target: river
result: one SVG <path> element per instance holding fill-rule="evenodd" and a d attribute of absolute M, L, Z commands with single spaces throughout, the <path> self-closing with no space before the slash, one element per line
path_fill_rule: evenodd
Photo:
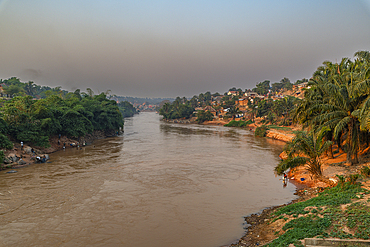
<path fill-rule="evenodd" d="M 281 181 L 273 174 L 273 168 L 279 161 L 278 155 L 282 151 L 284 143 L 265 138 L 257 138 L 248 130 L 215 126 L 172 124 L 160 121 L 161 117 L 155 113 L 141 113 L 131 118 L 125 119 L 125 133 L 121 136 L 94 141 L 94 143 L 79 150 L 73 148 L 51 154 L 50 163 L 36 164 L 20 169 L 15 173 L 0 172 L 0 246 L 108 246 L 149 247 L 216 247 L 232 243 L 243 235 L 244 216 L 261 211 L 263 208 L 288 202 L 295 198 L 294 193 L 295 187 L 291 184 L 284 188 Z"/>

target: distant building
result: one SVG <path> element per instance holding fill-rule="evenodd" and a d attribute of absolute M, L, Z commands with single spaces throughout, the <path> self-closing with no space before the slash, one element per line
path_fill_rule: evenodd
<path fill-rule="evenodd" d="M 252 98 L 260 96 L 255 92 L 246 92 L 245 95 L 247 97 L 252 97 Z"/>
<path fill-rule="evenodd" d="M 247 97 L 243 97 L 238 100 L 234 102 L 236 103 L 234 104 L 241 106 L 247 106 L 249 101 Z"/>
<path fill-rule="evenodd" d="M 238 95 L 238 91 L 228 91 L 227 95 L 237 96 Z"/>

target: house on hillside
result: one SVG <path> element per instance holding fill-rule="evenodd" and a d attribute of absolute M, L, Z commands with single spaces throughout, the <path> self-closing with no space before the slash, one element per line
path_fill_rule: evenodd
<path fill-rule="evenodd" d="M 238 91 L 228 91 L 227 95 L 237 96 L 238 95 Z"/>
<path fill-rule="evenodd" d="M 210 111 L 215 117 L 219 115 L 217 111 L 212 107 L 211 106 L 207 106 L 203 108 L 201 107 L 196 107 L 194 112 L 193 113 L 193 114 L 197 114 L 200 111 Z"/>
<path fill-rule="evenodd" d="M 209 111 L 215 116 L 219 115 L 218 114 L 216 110 L 212 107 L 211 106 L 207 106 L 202 109 L 205 111 Z"/>
<path fill-rule="evenodd" d="M 245 92 L 245 96 L 248 97 L 255 98 L 253 97 L 258 97 L 259 95 L 255 92 Z"/>
<path fill-rule="evenodd" d="M 306 88 L 308 86 L 308 82 L 304 82 L 296 85 L 293 85 L 293 89 L 299 89 Z"/>
<path fill-rule="evenodd" d="M 222 98 L 225 96 L 214 96 L 216 97 L 212 97 L 212 105 L 217 105 L 221 104 L 222 100 Z"/>
<path fill-rule="evenodd" d="M 250 100 L 246 97 L 243 97 L 239 99 L 240 100 L 235 101 L 235 104 L 239 106 L 247 106 L 249 101 Z"/>

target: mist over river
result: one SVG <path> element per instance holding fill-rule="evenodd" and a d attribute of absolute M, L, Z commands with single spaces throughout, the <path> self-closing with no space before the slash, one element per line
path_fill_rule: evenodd
<path fill-rule="evenodd" d="M 255 138 L 252 131 L 220 126 L 173 124 L 163 122 L 157 113 L 141 113 L 131 118 L 125 119 L 125 131 L 122 136 L 100 140 L 79 150 L 70 148 L 50 155 L 50 163 L 36 164 L 20 169 L 15 173 L 0 172 L 0 246 L 109 246 L 150 247 L 215 247 L 232 243 L 243 235 L 244 216 L 258 212 L 263 208 L 288 202 L 295 198 L 294 194 L 295 188 L 291 183 L 284 189 L 281 181 L 273 173 L 274 166 L 279 162 L 278 154 L 282 151 L 284 143 L 266 138 Z"/>

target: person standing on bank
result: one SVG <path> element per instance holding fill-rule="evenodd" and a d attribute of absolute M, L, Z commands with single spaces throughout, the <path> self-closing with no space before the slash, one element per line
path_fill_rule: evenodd
<path fill-rule="evenodd" d="M 21 146 L 21 150 L 23 150 L 23 141 L 20 142 Z"/>

